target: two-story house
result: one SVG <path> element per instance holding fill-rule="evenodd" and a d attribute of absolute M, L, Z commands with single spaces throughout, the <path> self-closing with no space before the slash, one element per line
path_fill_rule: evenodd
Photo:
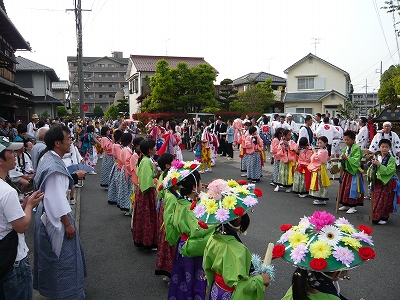
<path fill-rule="evenodd" d="M 260 72 L 256 73 L 249 73 L 238 78 L 234 80 L 232 84 L 240 94 L 250 88 L 250 86 L 259 83 L 264 83 L 268 79 L 272 79 L 271 87 L 274 91 L 276 103 L 273 105 L 272 110 L 274 112 L 278 112 L 283 111 L 283 100 L 286 84 L 286 79 L 275 75 L 264 72 Z"/>
<path fill-rule="evenodd" d="M 20 118 L 23 122 L 27 122 L 31 113 L 32 102 L 29 99 L 33 96 L 31 92 L 23 88 L 15 83 L 16 66 L 17 62 L 15 56 L 15 50 L 31 50 L 29 43 L 24 39 L 7 15 L 3 0 L 0 0 L 0 116 L 12 122 Z"/>
<path fill-rule="evenodd" d="M 52 82 L 58 82 L 59 79 L 53 69 L 28 59 L 18 56 L 16 59 L 18 63 L 16 69 L 17 70 L 15 78 L 16 83 L 33 93 L 34 97 L 31 99 L 34 103 L 34 113 L 41 115 L 46 112 L 49 118 L 53 118 L 57 116 L 57 107 L 65 105 L 63 101 L 55 97 L 52 88 Z"/>
<path fill-rule="evenodd" d="M 148 94 L 150 90 L 146 79 L 151 77 L 155 74 L 157 62 L 162 59 L 165 59 L 168 63 L 170 68 L 176 68 L 180 62 L 185 62 L 189 68 L 197 66 L 201 64 L 208 64 L 202 57 L 184 57 L 162 56 L 134 55 L 131 55 L 129 59 L 126 75 L 126 80 L 129 85 L 129 103 L 130 115 L 137 113 L 138 110 L 142 101 Z M 217 70 L 215 74 L 218 74 Z"/>
<path fill-rule="evenodd" d="M 294 113 L 308 113 L 312 114 L 321 113 L 329 113 L 333 116 L 336 116 L 337 111 L 344 106 L 344 101 L 352 91 L 350 76 L 347 72 L 328 62 L 310 53 L 292 65 L 283 72 L 287 74 L 286 89 L 286 93 L 284 99 L 284 104 L 285 112 Z"/>

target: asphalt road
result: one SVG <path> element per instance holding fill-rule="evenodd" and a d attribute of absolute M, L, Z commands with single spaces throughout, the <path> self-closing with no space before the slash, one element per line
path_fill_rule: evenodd
<path fill-rule="evenodd" d="M 84 186 L 81 190 L 77 205 L 77 216 L 80 220 L 80 232 L 85 254 L 88 276 L 85 280 L 85 288 L 87 299 L 167 299 L 168 287 L 162 282 L 161 277 L 154 275 L 156 253 L 138 251 L 133 244 L 130 228 L 130 218 L 125 216 L 118 208 L 107 203 L 107 193 L 99 185 L 100 175 L 92 175 L 87 178 Z M 387 225 L 375 225 L 372 235 L 376 248 L 376 258 L 363 264 L 349 272 L 351 280 L 340 281 L 341 292 L 349 299 L 382 300 L 400 299 L 400 287 L 398 281 L 400 265 L 398 252 L 400 248 L 399 230 L 400 226 L 400 214 L 392 214 Z M 254 211 L 250 214 L 251 224 L 247 235 L 240 237 L 252 253 L 259 253 L 263 258 L 268 242 L 275 242 L 281 233 L 279 228 L 282 223 L 298 223 L 300 217 L 311 215 L 317 209 L 326 210 L 334 214 L 335 208 L 335 197 L 338 185 L 335 180 L 330 189 L 330 200 L 326 206 L 315 206 L 310 199 L 297 197 L 292 193 L 274 192 L 270 182 L 272 167 L 269 163 L 264 167 L 263 179 L 257 185 L 264 193 Z M 290 285 L 294 267 L 280 259 L 272 261 L 276 269 L 276 279 L 266 291 L 265 299 L 281 299 Z M 212 173 L 202 174 L 202 182 L 207 183 L 215 178 L 241 179 L 238 159 L 230 161 L 220 156 Z M 370 200 L 365 200 L 365 206 L 358 209 L 358 213 L 351 215 L 340 212 L 341 216 L 348 218 L 353 225 L 370 224 L 368 220 Z M 183 151 L 184 158 L 188 160 L 193 158 L 191 151 Z M 28 231 L 28 241 L 32 254 L 33 250 L 31 235 Z M 98 170 L 102 164 L 99 160 Z M 43 299 L 36 296 L 35 299 Z M 237 156 L 238 152 L 233 153 Z"/>

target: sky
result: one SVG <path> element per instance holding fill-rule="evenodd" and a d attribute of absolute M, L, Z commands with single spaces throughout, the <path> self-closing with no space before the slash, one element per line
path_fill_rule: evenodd
<path fill-rule="evenodd" d="M 124 0 L 82 0 L 82 9 L 91 11 L 82 11 L 83 35 L 83 56 L 99 57 L 110 56 L 112 51 L 122 51 L 124 56 L 134 55 L 160 55 L 202 57 L 219 72 L 216 84 L 226 78 L 235 79 L 251 72 L 265 72 L 285 78 L 284 70 L 308 54 L 312 53 L 349 73 L 356 93 L 378 93 L 381 65 L 383 72 L 400 61 L 399 47 L 393 24 L 393 16 L 380 8 L 385 5 L 383 0 L 288 0 L 282 1 L 260 0 L 247 1 L 231 0 L 148 0 L 144 1 Z M 74 0 L 4 0 L 8 16 L 24 38 L 31 43 L 32 51 L 17 51 L 15 56 L 21 56 L 54 69 L 60 80 L 68 80 L 67 56 L 76 56 L 76 32 L 74 11 L 65 11 L 74 8 Z M 400 21 L 397 14 L 394 22 Z"/>

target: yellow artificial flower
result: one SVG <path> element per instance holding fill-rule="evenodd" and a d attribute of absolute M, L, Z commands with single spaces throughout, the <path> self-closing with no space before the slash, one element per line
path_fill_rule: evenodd
<path fill-rule="evenodd" d="M 232 196 L 227 196 L 222 200 L 222 204 L 223 208 L 230 210 L 230 209 L 234 209 L 236 204 L 237 204 L 237 200 L 236 197 Z"/>
<path fill-rule="evenodd" d="M 172 179 L 173 178 L 179 178 L 180 174 L 179 172 L 173 171 L 172 171 L 170 175 Z"/>
<path fill-rule="evenodd" d="M 227 182 L 228 186 L 231 187 L 237 187 L 239 185 L 235 180 L 231 179 L 230 178 Z"/>
<path fill-rule="evenodd" d="M 307 235 L 300 232 L 295 231 L 290 235 L 289 239 L 290 245 L 293 247 L 291 248 L 295 248 L 300 244 L 306 244 L 308 240 L 308 236 Z"/>
<path fill-rule="evenodd" d="M 189 169 L 192 163 L 193 162 L 188 161 L 186 162 L 185 163 L 183 167 L 186 169 Z"/>
<path fill-rule="evenodd" d="M 327 258 L 331 255 L 332 249 L 327 242 L 322 240 L 318 240 L 318 241 L 311 243 L 309 248 L 311 256 L 315 258 L 322 258 L 326 259 Z"/>
<path fill-rule="evenodd" d="M 236 186 L 236 191 L 237 193 L 241 193 L 246 195 L 250 194 L 250 191 L 246 189 L 246 188 L 242 186 L 238 186 L 237 188 Z"/>
<path fill-rule="evenodd" d="M 346 224 L 341 224 L 343 225 L 339 225 L 339 229 L 342 231 L 350 234 L 356 232 L 356 231 L 353 226 Z"/>
<path fill-rule="evenodd" d="M 362 246 L 359 240 L 356 239 L 351 237 L 344 237 L 343 236 L 342 241 L 344 244 L 349 246 L 357 250 L 362 247 Z"/>
<path fill-rule="evenodd" d="M 209 214 L 214 214 L 218 209 L 219 208 L 218 205 L 214 199 L 212 200 L 210 200 L 205 203 L 206 208 L 206 212 Z"/>

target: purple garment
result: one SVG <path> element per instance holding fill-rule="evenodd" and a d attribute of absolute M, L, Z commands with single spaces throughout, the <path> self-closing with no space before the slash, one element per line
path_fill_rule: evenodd
<path fill-rule="evenodd" d="M 193 257 L 186 257 L 179 253 L 185 242 L 181 238 L 179 240 L 175 254 L 172 271 L 168 296 L 168 300 L 185 300 L 183 299 L 201 300 L 205 299 L 207 282 L 204 271 L 202 267 L 203 256 Z"/>
<path fill-rule="evenodd" d="M 221 288 L 214 282 L 213 282 L 210 293 L 210 300 L 230 300 L 232 296 L 233 293 L 231 292 L 226 291 Z"/>

